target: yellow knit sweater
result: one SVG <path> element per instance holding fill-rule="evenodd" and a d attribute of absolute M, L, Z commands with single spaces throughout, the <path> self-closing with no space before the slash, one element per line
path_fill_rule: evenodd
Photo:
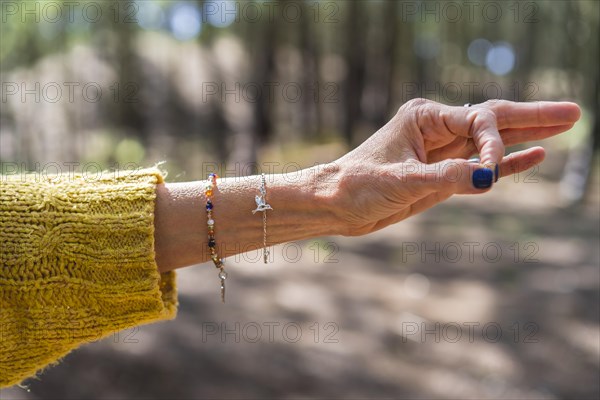
<path fill-rule="evenodd" d="M 146 323 L 176 318 L 177 298 L 174 272 L 159 274 L 154 257 L 154 213 L 155 185 L 163 181 L 160 171 L 154 168 L 137 171 L 106 172 L 99 176 L 82 176 L 70 174 L 47 176 L 43 174 L 0 176 L 0 387 L 16 384 L 58 360 L 82 344 L 99 339 L 119 330 Z"/>

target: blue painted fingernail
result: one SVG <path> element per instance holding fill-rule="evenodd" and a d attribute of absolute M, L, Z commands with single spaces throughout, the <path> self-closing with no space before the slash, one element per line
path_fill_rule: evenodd
<path fill-rule="evenodd" d="M 494 182 L 497 182 L 499 178 L 499 167 L 497 163 L 495 166 L 495 172 L 494 174 L 495 178 Z"/>
<path fill-rule="evenodd" d="M 494 175 L 493 170 L 486 168 L 482 168 L 474 171 L 472 175 L 472 181 L 475 188 L 480 189 L 486 189 L 491 187 Z"/>

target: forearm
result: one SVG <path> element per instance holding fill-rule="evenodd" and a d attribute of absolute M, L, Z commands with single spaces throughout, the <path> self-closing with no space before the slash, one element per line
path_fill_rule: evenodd
<path fill-rule="evenodd" d="M 308 238 L 339 233 L 341 229 L 339 219 L 336 214 L 332 199 L 335 193 L 335 167 L 318 166 L 290 174 L 267 175 L 267 201 L 274 209 L 267 211 L 268 230 L 266 243 L 270 245 Z M 158 184 L 155 213 L 155 239 L 156 261 L 161 272 L 210 260 L 207 246 L 206 199 L 204 192 L 205 181 Z M 213 194 L 213 214 L 218 255 L 225 257 L 263 247 L 263 224 L 262 213 L 251 214 L 256 207 L 255 200 L 261 181 L 261 176 L 218 178 L 217 190 Z"/>

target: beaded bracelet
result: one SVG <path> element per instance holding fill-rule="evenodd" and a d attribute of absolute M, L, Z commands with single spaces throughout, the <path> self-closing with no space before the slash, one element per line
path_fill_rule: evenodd
<path fill-rule="evenodd" d="M 214 263 L 216 268 L 219 269 L 218 277 L 219 277 L 221 285 L 221 299 L 224 304 L 225 300 L 225 279 L 227 278 L 227 274 L 224 268 L 224 262 L 218 255 L 216 249 L 216 242 L 214 234 L 214 228 L 215 222 L 212 215 L 213 205 L 212 198 L 213 200 L 213 192 L 217 187 L 216 179 L 219 177 L 216 174 L 212 173 L 208 175 L 208 181 L 205 187 L 206 205 L 208 236 L 208 246 L 211 258 Z"/>

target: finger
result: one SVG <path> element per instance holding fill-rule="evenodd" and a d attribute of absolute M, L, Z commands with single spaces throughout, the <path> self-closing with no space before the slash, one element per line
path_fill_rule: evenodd
<path fill-rule="evenodd" d="M 426 164 L 417 162 L 411 163 L 402 163 L 399 172 L 397 167 L 393 167 L 401 180 L 401 184 L 415 196 L 422 199 L 432 194 L 432 198 L 446 198 L 454 194 L 475 194 L 487 192 L 492 186 L 495 172 L 478 163 L 462 159 L 450 159 L 432 164 Z M 545 150 L 541 147 L 535 147 L 514 153 L 503 158 L 502 162 L 498 166 L 498 177 L 504 177 L 525 171 L 541 163 L 545 157 Z"/>
<path fill-rule="evenodd" d="M 494 115 L 491 111 L 481 112 L 475 112 L 467 116 L 468 120 L 471 120 L 471 131 L 470 135 L 479 153 L 482 164 L 489 166 L 493 168 L 500 162 L 504 155 L 505 151 L 505 147 L 498 130 L 496 120 Z"/>
<path fill-rule="evenodd" d="M 427 163 L 434 163 L 449 158 L 468 158 L 472 155 L 477 153 L 477 149 L 470 138 L 457 136 L 454 141 L 444 147 L 435 149 L 427 152 Z"/>
<path fill-rule="evenodd" d="M 495 164 L 499 163 L 504 155 L 505 149 L 497 127 L 496 117 L 493 111 L 483 107 L 455 107 L 445 106 L 440 109 L 440 116 L 444 122 L 447 129 L 456 135 L 472 139 L 480 156 L 482 164 L 489 165 L 493 168 Z"/>
<path fill-rule="evenodd" d="M 569 130 L 573 127 L 573 124 L 559 126 L 535 128 L 525 128 L 505 129 L 500 131 L 500 135 L 505 146 L 506 147 L 514 145 L 548 138 Z M 436 162 L 446 158 L 451 155 L 455 157 L 468 158 L 477 154 L 477 148 L 471 139 L 457 137 L 452 143 L 442 148 L 429 151 L 427 159 L 430 162 Z"/>
<path fill-rule="evenodd" d="M 472 109 L 476 109 L 480 107 L 493 111 L 496 117 L 499 130 L 509 128 L 547 127 L 573 124 L 580 118 L 581 110 L 577 104 L 570 102 L 549 102 L 545 101 L 533 102 L 515 102 L 504 100 L 491 100 L 484 103 L 470 107 Z"/>
<path fill-rule="evenodd" d="M 505 146 L 509 146 L 532 141 L 545 139 L 569 130 L 573 127 L 574 124 L 566 124 L 568 125 L 563 125 L 547 127 L 531 128 L 509 128 L 500 131 L 500 135 L 503 141 Z"/>
<path fill-rule="evenodd" d="M 478 163 L 473 163 L 463 159 L 450 159 L 431 164 L 426 164 L 418 162 L 410 163 L 402 163 L 400 169 L 397 173 L 401 180 L 403 187 L 410 193 L 412 198 L 422 198 L 433 193 L 445 194 L 449 195 L 453 194 L 482 193 L 488 190 L 492 187 L 494 180 L 494 171 Z"/>
<path fill-rule="evenodd" d="M 512 153 L 505 157 L 500 164 L 499 169 L 499 176 L 504 177 L 525 171 L 541 163 L 545 157 L 545 150 L 541 147 L 533 147 L 525 150 Z"/>

